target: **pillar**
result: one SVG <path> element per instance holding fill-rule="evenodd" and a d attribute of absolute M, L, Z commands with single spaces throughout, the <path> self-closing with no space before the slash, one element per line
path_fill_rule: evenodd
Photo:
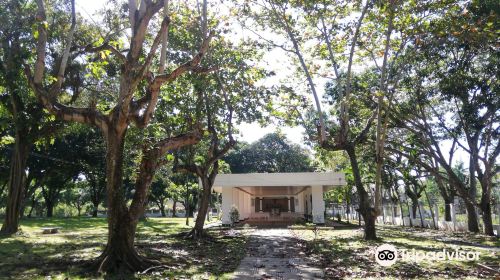
<path fill-rule="evenodd" d="M 381 208 L 382 208 L 383 224 L 386 224 L 386 208 L 384 204 L 382 202 Z"/>
<path fill-rule="evenodd" d="M 323 186 L 319 185 L 321 186 L 311 186 L 312 203 L 311 208 L 312 206 L 312 211 L 313 223 L 318 224 L 324 224 L 324 219 L 325 203 L 323 199 Z"/>
<path fill-rule="evenodd" d="M 239 215 L 240 220 L 244 220 L 245 211 L 244 206 L 244 194 L 243 192 L 238 190 L 238 205 Z"/>
<path fill-rule="evenodd" d="M 222 187 L 222 205 L 221 209 L 222 213 L 222 224 L 227 225 L 231 224 L 230 215 L 229 215 L 231 208 L 233 204 L 233 188 L 231 187 Z"/>
<path fill-rule="evenodd" d="M 288 212 L 291 212 L 291 199 L 294 199 L 292 197 L 288 197 Z"/>
<path fill-rule="evenodd" d="M 395 206 L 393 202 L 391 202 L 391 216 L 392 222 L 391 220 L 392 225 L 393 225 L 397 224 L 395 222 L 395 215 L 396 217 L 395 210 Z"/>
<path fill-rule="evenodd" d="M 497 206 L 497 213 L 498 221 L 497 232 L 497 236 L 500 237 L 500 203 L 498 203 Z"/>
<path fill-rule="evenodd" d="M 434 212 L 435 224 L 436 222 L 435 227 L 437 229 L 439 229 L 439 209 L 436 201 L 434 204 Z"/>
<path fill-rule="evenodd" d="M 451 217 L 453 226 L 453 231 L 456 231 L 456 211 L 455 204 L 453 203 L 451 203 L 450 206 Z"/>
<path fill-rule="evenodd" d="M 259 201 L 260 207 L 259 208 L 259 212 L 261 212 L 262 214 L 263 210 L 263 197 L 260 197 Z"/>

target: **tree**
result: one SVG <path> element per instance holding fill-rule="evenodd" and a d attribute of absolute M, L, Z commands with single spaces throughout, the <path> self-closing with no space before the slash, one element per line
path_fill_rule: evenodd
<path fill-rule="evenodd" d="M 10 234 L 17 232 L 19 225 L 20 212 L 22 207 L 26 185 L 26 167 L 30 152 L 36 141 L 41 138 L 51 134 L 57 128 L 52 119 L 47 115 L 34 97 L 23 74 L 23 62 L 32 58 L 33 41 L 30 37 L 31 30 L 31 16 L 35 11 L 33 4 L 27 1 L 7 1 L 0 11 L 0 32 L 1 36 L 0 59 L 0 105 L 8 111 L 10 121 L 13 125 L 12 137 L 13 143 L 7 185 L 8 193 L 5 219 L 1 229 L 1 233 Z M 55 20 L 56 25 L 60 22 Z"/>
<path fill-rule="evenodd" d="M 156 175 L 155 181 L 151 185 L 149 197 L 149 201 L 151 201 L 157 205 L 160 210 L 162 217 L 166 217 L 166 204 L 168 200 L 172 198 L 171 192 L 176 190 L 174 184 L 169 179 L 168 173 L 164 171 L 167 169 L 162 167 L 161 173 Z"/>
<path fill-rule="evenodd" d="M 425 161 L 420 160 L 421 165 L 438 177 L 441 169 L 445 171 L 449 183 L 464 200 L 467 210 L 469 231 L 478 232 L 479 228 L 476 212 L 476 205 L 480 206 L 485 226 L 485 233 L 492 235 L 491 216 L 491 175 L 496 173 L 494 163 L 500 152 L 498 137 L 492 137 L 498 133 L 498 83 L 496 79 L 498 52 L 490 47 L 495 42 L 491 31 L 495 24 L 496 13 L 486 12 L 490 4 L 486 3 L 472 2 L 465 5 L 466 9 L 448 9 L 440 16 L 433 19 L 426 34 L 414 36 L 417 44 L 405 54 L 406 59 L 411 60 L 411 67 L 405 71 L 407 98 L 400 99 L 403 108 L 412 108 L 416 113 L 409 115 L 401 110 L 393 116 L 395 123 L 411 133 L 410 145 L 403 145 L 408 156 L 416 158 L 412 153 L 415 146 L 419 146 L 426 157 Z M 465 184 L 454 171 L 451 158 L 458 148 L 470 155 L 468 165 L 470 180 Z M 444 155 L 441 143 L 445 139 L 452 142 L 449 158 Z M 477 181 L 488 177 L 481 186 L 481 203 L 476 203 Z M 437 59 L 440 63 L 431 63 Z"/>
<path fill-rule="evenodd" d="M 284 44 L 264 39 L 269 45 L 280 48 L 297 59 L 300 69 L 307 81 L 308 89 L 312 94 L 316 110 L 316 124 L 317 130 L 315 139 L 319 146 L 330 151 L 345 151 L 350 159 L 355 184 L 359 199 L 359 211 L 365 223 L 365 239 L 376 239 L 375 220 L 379 212 L 381 185 L 381 172 L 383 164 L 383 152 L 388 120 L 384 115 L 389 110 L 394 90 L 388 90 L 390 85 L 395 88 L 398 80 L 397 70 L 400 66 L 396 62 L 399 54 L 407 42 L 406 31 L 411 30 L 421 16 L 425 16 L 425 7 L 414 8 L 415 3 L 404 4 L 398 1 L 381 2 L 367 1 L 363 4 L 358 2 L 325 1 L 321 2 L 307 1 L 302 2 L 265 0 L 249 2 L 258 2 L 259 9 L 252 11 L 248 4 L 242 8 L 261 26 L 272 25 L 279 34 L 287 40 Z M 377 98 L 378 109 L 373 110 L 362 125 L 362 129 L 353 128 L 351 118 L 352 106 L 355 101 L 353 95 L 359 94 L 352 89 L 354 58 L 371 56 L 378 71 L 378 90 L 373 90 Z M 310 55 L 326 62 L 332 75 L 332 79 L 340 94 L 336 100 L 340 107 L 336 113 L 338 120 L 326 121 L 314 82 L 314 78 L 321 67 L 318 63 L 306 60 L 307 42 L 314 42 L 315 46 L 320 46 L 319 51 L 309 50 Z M 379 113 L 377 127 L 377 134 L 375 162 L 377 162 L 375 201 L 373 206 L 363 183 L 356 151 L 360 145 L 365 143 L 374 121 Z M 424 11 L 413 17 L 408 16 L 410 11 Z M 398 34 L 396 41 L 390 37 L 393 31 Z M 355 10 L 358 17 L 352 20 Z M 381 58 L 382 66 L 378 65 Z"/>
<path fill-rule="evenodd" d="M 261 118 L 260 110 L 266 107 L 266 103 L 270 98 L 270 91 L 260 86 L 256 86 L 257 82 L 266 76 L 267 72 L 253 65 L 254 60 L 259 59 L 262 53 L 255 51 L 253 41 L 241 42 L 236 45 L 222 38 L 214 40 L 210 55 L 207 59 L 208 63 L 219 67 L 213 74 L 196 77 L 196 82 L 193 82 L 193 91 L 198 97 L 198 101 L 195 111 L 195 119 L 203 122 L 206 127 L 207 131 L 202 140 L 198 145 L 184 149 L 181 153 L 177 154 L 174 170 L 178 172 L 189 172 L 198 177 L 201 183 L 202 191 L 198 206 L 198 213 L 193 230 L 188 234 L 195 238 L 204 236 L 203 227 L 210 203 L 213 184 L 217 175 L 222 170 L 220 161 L 236 143 L 233 137 L 233 124 L 235 120 L 240 121 L 252 122 Z"/>
<path fill-rule="evenodd" d="M 309 153 L 303 148 L 296 144 L 290 143 L 283 134 L 277 132 L 268 134 L 251 144 L 245 144 L 237 145 L 237 148 L 224 157 L 224 161 L 228 163 L 232 173 L 264 173 L 287 172 L 309 172 L 314 170 L 311 161 Z"/>
<path fill-rule="evenodd" d="M 76 180 L 76 181 L 71 183 L 63 192 L 62 196 L 65 203 L 76 208 L 78 217 L 80 217 L 82 211 L 84 207 L 89 201 L 89 197 L 88 188 L 89 190 L 88 182 L 84 181 L 80 181 Z"/>
<path fill-rule="evenodd" d="M 135 184 L 135 190 L 130 207 L 126 202 L 123 190 L 123 170 L 125 139 L 131 123 L 139 129 L 144 129 L 152 120 L 160 95 L 161 86 L 175 80 L 186 72 L 193 71 L 203 72 L 199 65 L 209 46 L 209 42 L 212 36 L 202 32 L 203 41 L 200 45 L 199 51 L 186 62 L 166 73 L 152 74 L 156 69 L 152 66 L 160 44 L 163 40 L 170 23 L 168 15 L 168 1 L 160 1 L 154 2 L 142 0 L 138 6 L 136 1 L 129 1 L 127 8 L 129 12 L 128 23 L 123 22 L 124 26 L 130 27 L 131 33 L 128 49 L 122 50 L 120 36 L 125 30 L 117 30 L 107 37 L 98 36 L 99 40 L 90 44 L 79 41 L 80 37 L 75 37 L 77 26 L 74 1 L 71 2 L 71 19 L 64 46 L 60 45 L 61 53 L 50 68 L 55 75 L 51 77 L 47 75 L 46 52 L 49 36 L 45 4 L 43 0 L 38 0 L 36 58 L 33 68 L 26 66 L 25 71 L 30 85 L 45 108 L 59 119 L 71 122 L 78 122 L 98 128 L 106 142 L 106 174 L 108 217 L 108 243 L 103 253 L 99 258 L 99 270 L 110 272 L 126 270 L 134 271 L 143 270 L 152 263 L 137 254 L 134 245 L 135 233 L 138 220 L 142 215 L 147 194 L 156 169 L 164 163 L 163 156 L 168 152 L 187 145 L 191 145 L 199 141 L 200 129 L 146 143 L 142 149 Z M 61 99 L 62 94 L 66 92 L 65 76 L 70 68 L 79 64 L 77 57 L 87 60 L 95 52 L 101 57 L 87 65 L 91 70 L 90 76 L 99 81 L 108 75 L 114 86 L 105 89 L 115 93 L 107 96 L 108 102 L 94 98 L 87 107 L 73 107 L 66 104 Z M 152 42 L 146 41 L 150 25 L 160 16 L 161 22 Z M 104 71 L 103 67 L 112 64 L 120 71 Z M 185 60 L 192 51 L 188 50 L 179 60 Z M 165 15 L 158 16 L 162 8 Z M 77 97 L 79 93 L 73 92 L 73 97 Z M 160 65 L 164 65 L 165 55 Z M 82 46 L 74 45 L 82 42 Z"/>

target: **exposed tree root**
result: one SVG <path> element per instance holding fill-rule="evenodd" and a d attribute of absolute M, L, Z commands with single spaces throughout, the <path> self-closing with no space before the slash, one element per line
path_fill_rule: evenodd
<path fill-rule="evenodd" d="M 202 239 L 211 240 L 212 238 L 212 236 L 210 235 L 204 230 L 199 231 L 194 228 L 188 232 L 183 234 L 183 237 L 186 239 L 193 239 L 197 240 Z"/>
<path fill-rule="evenodd" d="M 159 261 L 146 258 L 141 256 L 133 249 L 131 250 L 125 250 L 125 252 L 118 253 L 116 252 L 110 252 L 106 249 L 103 253 L 96 261 L 96 268 L 99 273 L 103 273 L 118 274 L 125 273 L 141 272 L 146 270 L 153 266 L 157 266 L 161 263 Z"/>

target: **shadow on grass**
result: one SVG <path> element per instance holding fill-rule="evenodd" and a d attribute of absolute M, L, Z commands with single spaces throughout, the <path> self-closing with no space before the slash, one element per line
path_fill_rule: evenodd
<path fill-rule="evenodd" d="M 100 255 L 105 246 L 106 240 L 106 231 L 99 228 L 106 229 L 106 220 L 102 218 L 81 218 L 65 219 L 55 218 L 53 219 L 31 219 L 22 221 L 22 228 L 26 230 L 22 234 L 0 237 L 0 278 L 5 277 L 9 279 L 43 279 L 47 277 L 78 278 L 102 279 L 102 275 L 97 274 L 94 260 Z M 174 234 L 189 229 L 175 219 L 149 219 L 139 224 L 136 245 L 139 254 L 149 258 L 159 260 L 164 265 L 159 269 L 153 269 L 149 274 L 131 274 L 103 275 L 107 279 L 128 279 L 157 278 L 160 274 L 163 278 L 175 276 L 190 278 L 191 275 L 208 273 L 219 276 L 232 271 L 239 261 L 244 249 L 245 239 L 241 237 L 228 239 L 224 237 L 220 231 L 210 231 L 212 239 L 199 241 L 176 238 Z M 56 226 L 62 228 L 60 233 L 47 235 L 41 234 L 41 227 Z"/>
<path fill-rule="evenodd" d="M 334 229 L 329 237 L 308 241 L 311 254 L 317 255 L 325 270 L 327 278 L 339 279 L 346 278 L 381 278 L 385 277 L 394 278 L 443 278 L 447 277 L 460 279 L 466 277 L 486 278 L 495 276 L 490 272 L 486 271 L 478 266 L 477 262 L 469 261 L 415 262 L 407 262 L 399 260 L 396 264 L 390 267 L 382 267 L 376 263 L 374 253 L 377 246 L 386 243 L 394 245 L 399 250 L 404 249 L 410 251 L 414 250 L 420 252 L 436 252 L 446 248 L 454 250 L 450 244 L 436 239 L 432 231 L 427 237 L 422 236 L 411 230 L 384 227 L 377 227 L 378 240 L 370 241 L 363 240 L 361 231 L 353 232 L 349 230 Z M 481 263 L 498 263 L 498 259 L 494 255 L 481 257 Z"/>

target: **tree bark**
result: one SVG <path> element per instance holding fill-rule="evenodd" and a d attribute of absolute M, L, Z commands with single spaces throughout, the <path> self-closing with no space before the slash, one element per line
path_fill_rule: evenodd
<path fill-rule="evenodd" d="M 107 245 L 103 253 L 98 259 L 100 272 L 108 272 L 113 273 L 123 271 L 140 271 L 144 270 L 149 266 L 148 262 L 137 253 L 134 246 L 135 233 L 138 220 L 137 217 L 131 217 L 127 207 L 123 189 L 123 170 L 124 142 L 126 127 L 120 131 L 110 129 L 106 135 L 107 148 L 106 159 L 106 166 L 108 209 L 108 236 Z"/>
<path fill-rule="evenodd" d="M 166 217 L 165 206 L 162 204 L 160 207 L 161 215 L 162 217 Z"/>
<path fill-rule="evenodd" d="M 484 171 L 478 168 L 478 172 L 480 184 L 482 189 L 481 198 L 479 206 L 481 210 L 482 214 L 482 218 L 484 226 L 484 233 L 487 235 L 494 236 L 492 217 L 491 200 L 492 180 L 493 176 L 491 174 L 493 173 L 492 168 L 492 164 L 490 164 L 490 161 L 483 161 L 484 165 Z M 495 151 L 492 155 L 492 159 L 496 158 Z"/>
<path fill-rule="evenodd" d="M 173 200 L 172 215 L 172 217 L 176 217 L 176 207 L 177 201 L 175 200 Z"/>
<path fill-rule="evenodd" d="M 98 213 L 98 207 L 99 203 L 96 204 L 94 201 L 93 204 L 92 217 L 97 217 Z"/>
<path fill-rule="evenodd" d="M 369 199 L 368 194 L 364 188 L 362 183 L 361 176 L 354 147 L 347 147 L 346 150 L 348 154 L 353 172 L 353 175 L 357 192 L 359 196 L 359 212 L 363 218 L 364 222 L 364 240 L 373 240 L 377 239 L 375 225 L 376 217 L 376 213 L 375 208 L 371 207 Z"/>
<path fill-rule="evenodd" d="M 46 201 L 46 207 L 47 211 L 46 216 L 50 218 L 51 217 L 53 217 L 53 210 L 54 206 L 52 202 L 52 201 L 48 200 L 50 201 Z"/>
<path fill-rule="evenodd" d="M 413 218 L 416 218 L 418 207 L 419 203 L 418 205 L 418 198 L 415 198 L 411 197 L 412 202 L 412 206 L 411 209 Z"/>
<path fill-rule="evenodd" d="M 5 219 L 1 229 L 1 233 L 6 234 L 12 234 L 17 232 L 19 228 L 20 213 L 21 205 L 23 201 L 23 197 L 26 177 L 26 167 L 29 149 L 30 149 L 31 145 L 22 140 L 24 136 L 20 131 L 16 131 L 16 136 L 15 143 L 11 159 L 9 179 L 8 182 L 8 192 Z"/>
<path fill-rule="evenodd" d="M 470 232 L 479 233 L 479 223 L 478 223 L 476 210 L 474 204 L 473 204 L 466 200 L 464 200 L 465 205 L 467 210 L 467 215 L 468 229 Z"/>
<path fill-rule="evenodd" d="M 483 196 L 481 200 L 480 206 L 482 213 L 482 218 L 484 226 L 484 234 L 492 236 L 494 236 L 493 224 L 492 217 L 492 213 L 491 204 L 489 200 L 489 197 L 483 199 Z"/>
<path fill-rule="evenodd" d="M 207 177 L 205 176 L 201 179 L 202 183 L 203 190 L 200 203 L 199 205 L 198 212 L 194 227 L 190 234 L 191 234 L 193 238 L 198 238 L 203 237 L 204 234 L 203 229 L 208 209 L 212 190 L 212 185 Z"/>

